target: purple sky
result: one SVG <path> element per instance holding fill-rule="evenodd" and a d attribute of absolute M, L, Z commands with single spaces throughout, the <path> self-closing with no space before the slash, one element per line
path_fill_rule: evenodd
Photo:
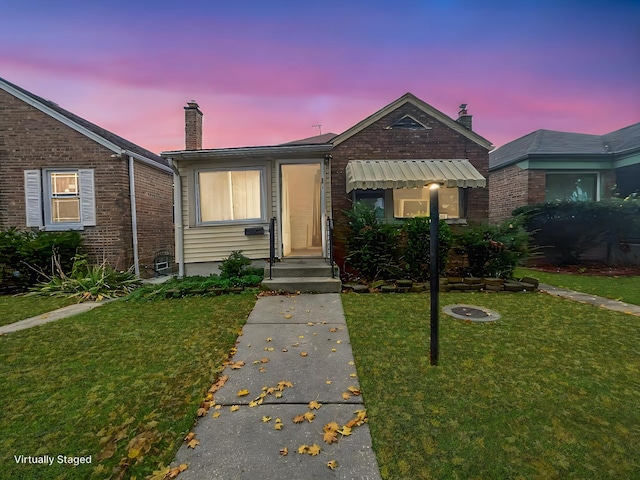
<path fill-rule="evenodd" d="M 185 0 L 181 1 L 9 0 L 1 8 L 0 49 L 0 76 L 154 152 L 184 148 L 184 104 L 195 98 L 204 113 L 204 148 L 276 144 L 318 134 L 317 124 L 322 124 L 322 132 L 340 133 L 408 91 L 455 119 L 460 103 L 467 103 L 474 118 L 474 130 L 498 146 L 540 128 L 602 134 L 640 121 L 640 1 L 542 0 L 523 2 L 446 0 L 254 1 Z"/>

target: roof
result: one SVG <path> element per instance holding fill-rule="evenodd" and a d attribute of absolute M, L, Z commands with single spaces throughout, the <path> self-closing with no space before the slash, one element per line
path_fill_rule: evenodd
<path fill-rule="evenodd" d="M 430 183 L 438 183 L 446 187 L 486 187 L 486 180 L 467 159 L 437 160 L 424 160 L 352 160 L 348 162 L 345 170 L 347 181 L 347 192 L 358 189 L 420 188 Z"/>
<path fill-rule="evenodd" d="M 332 133 L 323 134 L 306 138 L 285 143 L 280 145 L 299 145 L 320 144 L 331 143 L 333 139 L 338 136 L 338 134 Z"/>
<path fill-rule="evenodd" d="M 340 144 L 382 118 L 405 104 L 410 103 L 455 131 L 481 146 L 489 150 L 493 148 L 493 143 L 457 122 L 447 115 L 431 106 L 410 93 L 406 94 L 376 112 L 334 138 L 332 142 L 335 146 Z"/>
<path fill-rule="evenodd" d="M 170 171 L 167 160 L 154 153 L 135 144 L 81 117 L 60 107 L 59 105 L 36 95 L 0 77 L 0 88 L 54 118 L 61 121 L 77 131 L 97 141 L 113 151 L 119 153 L 133 154 L 140 159 L 146 159 L 152 164 L 156 164 L 164 170 Z"/>
<path fill-rule="evenodd" d="M 548 156 L 577 155 L 598 157 L 624 153 L 631 150 L 640 149 L 640 122 L 604 135 L 596 135 L 548 130 L 540 129 L 510 142 L 490 153 L 490 166 L 492 170 L 512 164 L 532 156 Z"/>

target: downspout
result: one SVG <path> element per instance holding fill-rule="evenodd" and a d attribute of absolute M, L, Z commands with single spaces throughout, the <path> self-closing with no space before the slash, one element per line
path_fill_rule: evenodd
<path fill-rule="evenodd" d="M 183 230 L 182 207 L 182 187 L 180 174 L 171 158 L 169 158 L 168 162 L 173 171 L 174 195 L 174 221 L 175 243 L 175 251 L 176 263 L 178 263 L 178 277 L 180 278 L 184 277 L 185 271 L 183 248 Z"/>
<path fill-rule="evenodd" d="M 130 192 L 131 214 L 133 244 L 134 272 L 136 276 L 140 275 L 139 261 L 138 242 L 137 220 L 136 201 L 135 187 L 134 170 L 134 160 L 133 156 L 129 156 L 129 182 Z"/>

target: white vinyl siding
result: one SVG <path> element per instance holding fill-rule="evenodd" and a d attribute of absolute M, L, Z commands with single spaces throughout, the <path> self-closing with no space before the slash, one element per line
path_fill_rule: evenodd
<path fill-rule="evenodd" d="M 96 226 L 94 169 L 66 169 L 62 170 L 46 169 L 44 170 L 28 170 L 24 171 L 25 185 L 26 225 L 30 227 L 36 227 L 47 230 L 61 230 L 82 229 L 86 226 Z"/>

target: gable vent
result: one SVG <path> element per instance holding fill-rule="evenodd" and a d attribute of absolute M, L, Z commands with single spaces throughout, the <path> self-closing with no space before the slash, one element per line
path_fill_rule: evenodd
<path fill-rule="evenodd" d="M 418 130 L 429 130 L 432 128 L 426 126 L 418 121 L 410 115 L 405 115 L 390 126 L 385 128 L 391 129 Z"/>

